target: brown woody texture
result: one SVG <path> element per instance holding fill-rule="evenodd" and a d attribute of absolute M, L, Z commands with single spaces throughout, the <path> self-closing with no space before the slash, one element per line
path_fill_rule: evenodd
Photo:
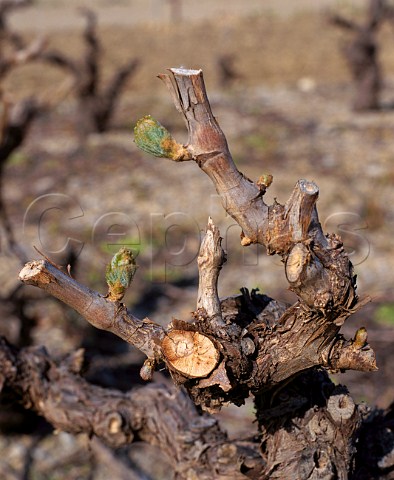
<path fill-rule="evenodd" d="M 345 320 L 363 304 L 356 295 L 356 279 L 340 238 L 332 234 L 324 234 L 319 222 L 316 204 L 319 192 L 317 185 L 307 180 L 299 180 L 286 203 L 269 205 L 264 202 L 264 193 L 273 179 L 265 174 L 255 183 L 239 172 L 233 161 L 224 135 L 211 111 L 201 70 L 171 69 L 168 74 L 159 75 L 170 91 L 177 109 L 184 116 L 189 132 L 188 144 L 180 146 L 171 138 L 171 148 L 176 148 L 176 155 L 166 155 L 176 161 L 194 161 L 211 179 L 226 211 L 236 220 L 242 229 L 241 243 L 245 246 L 258 242 L 265 246 L 268 254 L 277 254 L 282 258 L 290 288 L 298 295 L 298 301 L 290 306 L 253 291 L 242 290 L 242 295 L 219 300 L 216 284 L 225 258 L 218 229 L 210 218 L 198 257 L 199 285 L 197 308 L 190 319 L 173 319 L 166 329 L 148 319 L 137 319 L 125 306 L 81 285 L 47 260 L 29 262 L 20 272 L 20 281 L 39 287 L 72 307 L 94 326 L 115 333 L 148 356 L 141 373 L 144 379 L 150 379 L 157 364 L 164 362 L 175 384 L 182 385 L 192 401 L 188 408 L 200 407 L 211 414 L 230 402 L 240 406 L 249 395 L 254 396 L 260 435 L 258 442 L 249 440 L 246 451 L 241 453 L 238 444 L 223 449 L 224 461 L 215 456 L 216 466 L 206 457 L 227 441 L 217 433 L 221 439 L 204 440 L 204 454 L 195 456 L 191 468 L 200 473 L 194 477 L 186 469 L 187 446 L 177 436 L 177 425 L 166 426 L 158 423 L 158 428 L 169 429 L 168 435 L 161 445 L 176 466 L 177 478 L 268 478 L 348 478 L 348 474 L 366 471 L 362 457 L 357 457 L 366 409 L 356 405 L 343 387 L 334 387 L 326 372 L 350 369 L 372 371 L 376 369 L 374 353 L 368 344 L 365 329 L 358 329 L 353 339 L 346 339 L 338 332 Z M 139 122 L 136 137 L 137 144 L 150 151 L 163 152 L 163 145 L 146 145 L 156 139 L 168 141 L 170 134 L 149 117 Z M 81 419 L 59 426 L 70 431 L 75 428 L 97 434 L 103 424 L 93 419 L 87 427 Z M 120 412 L 123 407 L 111 401 L 111 407 L 122 418 L 105 423 L 107 430 L 117 432 L 116 425 L 129 425 Z M 80 387 L 72 389 L 85 419 L 90 415 L 79 392 L 89 388 L 79 379 Z M 55 415 L 36 402 L 31 404 L 58 427 Z M 178 415 L 179 398 L 174 396 L 166 415 Z M 176 458 L 166 450 L 166 441 L 181 452 Z M 15 355 L 9 361 L 11 373 L 18 369 L 18 362 Z M 146 423 L 160 422 L 153 408 Z M 375 468 L 383 458 L 377 454 L 368 468 Z M 15 390 L 15 377 L 5 375 L 7 383 Z M 97 403 L 105 398 L 106 391 L 96 390 Z M 193 370 L 193 365 L 200 367 L 206 361 L 210 368 Z M 190 363 L 187 355 L 196 355 L 199 361 Z M 183 429 L 194 431 L 191 419 Z M 132 441 L 125 433 L 120 442 Z M 68 405 L 60 407 L 66 416 Z M 205 426 L 199 434 L 205 439 Z M 141 401 L 146 392 L 147 388 L 141 390 Z M 104 415 L 99 406 L 96 415 Z M 219 472 L 224 463 L 227 471 Z"/>

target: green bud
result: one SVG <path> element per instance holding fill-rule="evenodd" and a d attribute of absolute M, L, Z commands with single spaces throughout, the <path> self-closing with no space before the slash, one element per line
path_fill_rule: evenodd
<path fill-rule="evenodd" d="M 154 156 L 168 158 L 177 161 L 190 159 L 190 155 L 185 147 L 177 142 L 166 129 L 157 121 L 149 115 L 140 119 L 134 128 L 135 142 L 140 149 Z"/>
<path fill-rule="evenodd" d="M 114 256 L 111 261 L 107 266 L 106 273 L 106 279 L 108 286 L 108 292 L 107 297 L 112 301 L 121 301 L 127 289 L 130 285 L 132 281 L 137 268 L 134 257 L 131 250 L 126 248 L 121 248 Z"/>
<path fill-rule="evenodd" d="M 260 176 L 257 182 L 257 185 L 261 188 L 267 189 L 272 183 L 273 181 L 273 176 L 270 174 L 264 174 Z"/>

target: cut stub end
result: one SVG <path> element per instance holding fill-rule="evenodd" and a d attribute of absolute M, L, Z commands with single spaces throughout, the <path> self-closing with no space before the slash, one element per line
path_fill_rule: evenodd
<path fill-rule="evenodd" d="M 219 360 L 219 353 L 213 342 L 206 336 L 194 331 L 172 330 L 164 337 L 162 343 L 162 350 L 168 364 L 175 370 L 185 376 L 191 378 L 200 378 L 205 377 L 210 374 L 217 365 Z"/>
<path fill-rule="evenodd" d="M 156 120 L 152 116 L 148 115 L 138 121 L 134 129 L 135 142 L 138 147 L 145 152 L 157 157 L 162 157 L 171 159 L 175 161 L 188 160 L 192 158 L 186 148 L 175 140 L 165 127 L 164 127 Z"/>

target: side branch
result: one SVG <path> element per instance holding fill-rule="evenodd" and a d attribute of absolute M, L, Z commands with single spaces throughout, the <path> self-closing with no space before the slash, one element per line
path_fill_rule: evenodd
<path fill-rule="evenodd" d="M 249 477 L 241 473 L 247 462 L 247 472 L 260 471 L 263 463 L 258 452 L 258 445 L 250 442 L 230 442 L 214 418 L 199 413 L 191 401 L 182 390 L 157 384 L 136 388 L 126 393 L 91 385 L 78 375 L 82 360 L 81 350 L 58 365 L 48 355 L 44 348 L 28 348 L 18 351 L 0 337 L 0 391 L 7 387 L 8 394 L 27 408 L 32 408 L 45 418 L 57 429 L 72 433 L 86 433 L 90 436 L 94 435 L 113 447 L 118 447 L 133 442 L 134 438 L 159 447 L 168 457 L 177 473 L 176 479 L 198 478 L 204 480 L 219 477 L 224 480 L 245 480 Z M 185 466 L 185 472 L 178 467 Z M 194 461 L 197 455 L 199 462 Z"/>
<path fill-rule="evenodd" d="M 135 266 L 124 264 L 118 253 L 114 258 L 119 260 L 119 270 L 114 277 L 113 267 L 107 274 L 112 295 L 105 297 L 79 284 L 47 260 L 29 262 L 20 273 L 21 282 L 39 287 L 73 308 L 95 327 L 114 333 L 145 353 L 148 357 L 141 370 L 141 377 L 149 381 L 158 362 L 164 361 L 176 384 L 183 384 L 196 404 L 209 411 L 215 411 L 225 403 L 230 401 L 238 405 L 252 393 L 270 390 L 283 381 L 303 370 L 320 365 L 332 370 L 352 369 L 370 371 L 376 368 L 373 351 L 366 344 L 366 333 L 358 333 L 353 342 L 345 342 L 342 336 L 337 334 L 339 327 L 318 313 L 312 314 L 298 304 L 286 310 L 267 297 L 254 294 L 250 298 L 246 290 L 241 297 L 222 301 L 219 310 L 216 283 L 222 260 L 219 231 L 210 222 L 204 248 L 217 250 L 207 263 L 200 257 L 201 288 L 199 306 L 193 320 L 186 321 L 174 319 L 166 329 L 146 319 L 140 320 L 132 315 L 118 299 L 115 279 L 120 277 L 124 280 L 127 267 L 129 276 L 135 271 Z"/>
<path fill-rule="evenodd" d="M 354 307 L 357 302 L 355 291 L 355 281 L 350 263 L 339 239 L 334 236 L 326 238 L 319 223 L 316 206 L 318 195 L 318 189 L 314 182 L 301 180 L 297 183 L 289 200 L 283 206 L 277 202 L 269 206 L 264 203 L 263 197 L 272 180 L 272 176 L 265 174 L 255 183 L 242 174 L 237 168 L 231 156 L 225 136 L 212 113 L 207 95 L 201 70 L 170 69 L 170 74 L 159 75 L 171 93 L 177 110 L 182 114 L 186 122 L 189 134 L 187 146 L 178 144 L 164 128 L 150 117 L 145 117 L 138 122 L 135 131 L 136 143 L 144 150 L 156 156 L 169 158 L 176 161 L 185 160 L 194 160 L 198 165 L 211 179 L 227 213 L 235 219 L 242 229 L 241 242 L 244 246 L 254 243 L 259 243 L 265 246 L 268 254 L 279 254 L 285 263 L 291 257 L 287 264 L 287 273 L 290 285 L 305 306 L 313 310 L 327 310 L 342 315 L 343 311 Z"/>
<path fill-rule="evenodd" d="M 377 369 L 374 353 L 367 342 L 367 333 L 366 328 L 362 327 L 357 330 L 353 339 L 349 341 L 342 339 L 335 344 L 330 353 L 330 362 L 332 369 L 344 371 L 350 369 L 362 371 L 376 371 Z"/>
<path fill-rule="evenodd" d="M 239 224 L 243 230 L 245 236 L 251 239 L 251 243 L 265 243 L 264 235 L 260 228 L 268 217 L 268 208 L 262 200 L 258 186 L 239 172 L 234 163 L 228 148 L 227 141 L 212 112 L 206 92 L 201 70 L 170 69 L 171 75 L 158 75 L 163 80 L 173 97 L 176 108 L 184 117 L 187 124 L 189 135 L 187 149 L 193 158 L 204 172 L 211 178 L 220 197 L 224 208 Z"/>
<path fill-rule="evenodd" d="M 298 182 L 291 197 L 284 207 L 278 203 L 268 207 L 263 200 L 264 193 L 273 179 L 266 185 L 257 184 L 238 171 L 230 153 L 225 136 L 214 116 L 209 103 L 201 70 L 170 69 L 171 74 L 159 75 L 171 93 L 177 110 L 181 112 L 185 119 L 189 135 L 186 149 L 190 156 L 199 166 L 211 179 L 221 199 L 226 212 L 236 220 L 243 232 L 243 245 L 258 243 L 265 245 L 269 254 L 277 253 L 282 256 L 287 255 L 294 243 L 306 240 L 308 231 L 318 194 L 318 188 L 314 183 L 303 180 Z M 323 238 L 320 225 L 315 225 L 314 233 L 316 241 L 321 242 Z M 164 151 L 162 156 L 166 156 Z"/>
<path fill-rule="evenodd" d="M 141 320 L 132 315 L 123 304 L 112 302 L 98 293 L 80 284 L 46 260 L 29 262 L 21 271 L 18 277 L 23 283 L 39 287 L 68 305 L 77 311 L 90 323 L 97 328 L 112 332 L 140 350 L 150 358 L 157 358 L 161 356 L 160 343 L 164 336 L 163 328 L 147 319 Z"/>
<path fill-rule="evenodd" d="M 213 222 L 211 218 L 209 218 L 205 236 L 201 244 L 198 260 L 199 276 L 199 285 L 197 305 L 197 310 L 201 309 L 206 313 L 213 328 L 217 333 L 221 332 L 222 335 L 226 335 L 225 330 L 226 325 L 222 317 L 221 307 L 218 292 L 218 279 L 222 265 L 226 260 L 226 255 L 221 246 L 222 239 L 219 231 Z"/>
<path fill-rule="evenodd" d="M 116 286 L 116 272 L 121 276 L 126 273 L 123 268 L 115 269 L 111 262 L 112 269 L 106 273 L 110 288 L 106 297 L 80 284 L 47 260 L 28 262 L 20 272 L 19 278 L 23 283 L 41 288 L 68 305 L 78 312 L 93 326 L 113 333 L 140 350 L 148 357 L 141 370 L 141 377 L 145 380 L 150 380 L 158 361 L 164 361 L 171 372 L 177 375 L 181 374 L 183 382 L 190 378 L 197 378 L 206 377 L 217 365 L 219 358 L 219 353 L 217 345 L 205 335 L 200 333 L 187 322 L 174 322 L 166 329 L 148 319 L 141 320 L 133 316 L 119 300 L 123 295 Z M 122 260 L 117 256 L 122 254 L 122 250 L 115 256 L 115 260 Z"/>

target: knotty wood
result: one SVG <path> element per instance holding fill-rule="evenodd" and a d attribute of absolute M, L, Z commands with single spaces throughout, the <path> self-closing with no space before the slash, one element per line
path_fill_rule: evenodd
<path fill-rule="evenodd" d="M 318 186 L 309 180 L 299 180 L 286 203 L 269 205 L 264 202 L 265 187 L 248 179 L 237 168 L 231 156 L 226 139 L 211 111 L 201 70 L 171 69 L 169 74 L 159 76 L 170 90 L 176 107 L 186 120 L 189 136 L 184 158 L 175 157 L 175 161 L 194 161 L 211 179 L 222 200 L 223 207 L 239 224 L 243 231 L 243 244 L 260 243 L 265 246 L 268 254 L 277 254 L 282 258 L 290 288 L 298 295 L 298 301 L 290 306 L 243 288 L 242 295 L 219 301 L 217 286 L 219 273 L 224 261 L 219 232 L 210 219 L 199 254 L 198 263 L 200 282 L 196 310 L 190 318 L 172 320 L 165 329 L 149 320 L 138 320 L 118 302 L 111 302 L 70 278 L 48 261 L 32 262 L 26 265 L 19 276 L 22 281 L 42 288 L 74 308 L 95 326 L 111 331 L 143 351 L 148 357 L 143 377 L 150 380 L 151 370 L 162 360 L 167 366 L 174 382 L 185 388 L 194 404 L 209 412 L 214 412 L 230 402 L 241 406 L 247 397 L 254 396 L 261 437 L 260 451 L 263 462 L 261 478 L 288 478 L 289 472 L 298 472 L 300 478 L 331 478 L 336 473 L 344 479 L 354 466 L 356 433 L 361 423 L 361 412 L 345 391 L 335 389 L 324 370 L 333 371 L 349 369 L 372 371 L 376 369 L 374 353 L 368 344 L 366 331 L 346 340 L 340 333 L 340 328 L 346 319 L 363 304 L 356 295 L 356 279 L 340 238 L 322 231 L 317 212 Z M 217 349 L 218 362 L 213 371 L 205 376 L 190 378 L 172 369 L 161 343 L 171 331 L 197 338 L 189 332 L 196 332 L 209 338 Z M 339 446 L 332 448 L 338 438 Z M 180 478 L 188 478 L 184 471 Z"/>

